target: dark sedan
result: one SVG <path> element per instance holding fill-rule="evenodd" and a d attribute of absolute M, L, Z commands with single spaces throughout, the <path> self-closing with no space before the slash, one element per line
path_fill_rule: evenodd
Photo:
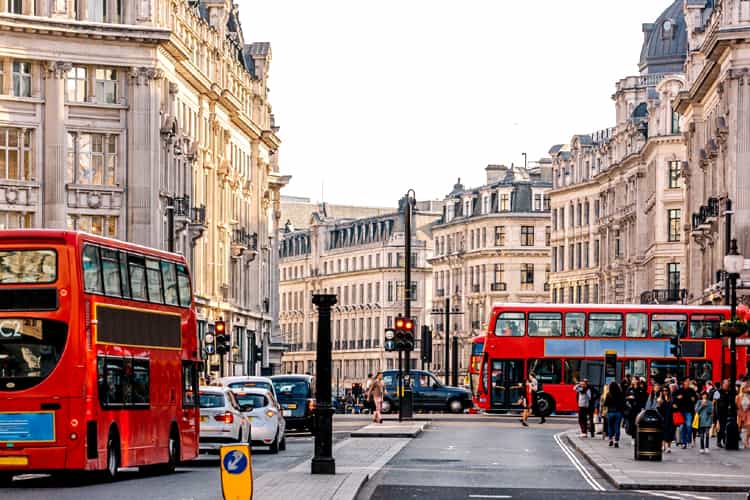
<path fill-rule="evenodd" d="M 288 429 L 296 429 L 312 431 L 314 426 L 313 413 L 315 401 L 314 397 L 313 381 L 313 377 L 308 375 L 279 375 L 271 377 L 283 414 Z"/>

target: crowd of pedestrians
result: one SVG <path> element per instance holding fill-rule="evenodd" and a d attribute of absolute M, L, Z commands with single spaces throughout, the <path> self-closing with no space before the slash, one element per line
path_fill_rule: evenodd
<path fill-rule="evenodd" d="M 649 392 L 645 379 L 627 376 L 620 383 L 612 382 L 604 387 L 600 398 L 585 378 L 573 387 L 577 394 L 579 414 L 580 437 L 594 436 L 595 430 L 592 417 L 598 411 L 598 416 L 603 428 L 602 438 L 609 441 L 609 446 L 619 448 L 623 432 L 634 440 L 636 436 L 636 418 L 642 410 L 654 410 L 660 415 L 663 427 L 662 448 L 665 453 L 671 453 L 673 446 L 683 449 L 697 448 L 700 454 L 709 453 L 711 437 L 716 439 L 716 447 L 726 446 L 726 424 L 730 406 L 730 381 L 700 383 L 687 377 L 680 385 L 675 377 L 668 376 L 663 384 L 654 384 Z M 737 384 L 737 394 L 735 402 L 737 409 L 737 420 L 744 448 L 750 448 L 750 379 L 745 375 Z"/>

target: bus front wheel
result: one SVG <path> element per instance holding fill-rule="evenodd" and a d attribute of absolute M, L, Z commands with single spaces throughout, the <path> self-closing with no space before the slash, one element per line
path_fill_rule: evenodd
<path fill-rule="evenodd" d="M 549 416 L 554 412 L 555 408 L 555 401 L 549 394 L 543 393 L 538 395 L 537 400 L 536 406 L 534 414 L 537 416 L 545 418 Z"/>
<path fill-rule="evenodd" d="M 110 432 L 107 443 L 106 468 L 104 472 L 106 480 L 112 481 L 115 480 L 118 476 L 120 464 L 120 451 L 119 438 L 116 430 L 112 429 Z"/>

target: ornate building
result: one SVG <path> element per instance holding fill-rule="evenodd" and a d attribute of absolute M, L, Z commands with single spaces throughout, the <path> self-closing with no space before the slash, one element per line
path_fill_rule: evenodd
<path fill-rule="evenodd" d="M 552 301 L 562 303 L 655 303 L 682 302 L 686 299 L 683 222 L 684 182 L 682 170 L 686 155 L 679 117 L 672 106 L 672 100 L 686 86 L 682 68 L 687 52 L 687 31 L 682 9 L 683 0 L 675 0 L 654 23 L 642 25 L 645 38 L 639 63 L 640 75 L 623 78 L 617 83 L 614 95 L 616 122 L 614 127 L 589 134 L 573 136 L 569 144 L 554 146 L 550 152 L 553 158 L 552 223 Z"/>
<path fill-rule="evenodd" d="M 430 261 L 432 268 L 433 297 L 431 307 L 436 310 L 445 307 L 446 298 L 450 298 L 450 307 L 464 314 L 451 316 L 450 336 L 459 338 L 459 372 L 464 374 L 469 360 L 470 339 L 486 330 L 492 304 L 496 302 L 549 302 L 550 248 L 550 201 L 548 192 L 551 187 L 551 165 L 549 160 L 544 160 L 531 169 L 493 165 L 486 166 L 486 184 L 476 188 L 465 188 L 459 181 L 444 201 L 443 217 L 433 226 L 434 257 Z M 435 314 L 431 320 L 433 327 L 433 372 L 444 373 L 445 339 L 444 316 Z"/>
<path fill-rule="evenodd" d="M 297 230 L 288 222 L 281 238 L 280 287 L 281 307 L 280 324 L 288 351 L 283 354 L 283 369 L 285 373 L 315 373 L 317 327 L 317 312 L 311 301 L 312 293 L 329 293 L 337 295 L 338 301 L 332 311 L 333 377 L 339 391 L 365 381 L 368 373 L 398 367 L 397 353 L 385 353 L 383 346 L 384 329 L 393 325 L 394 317 L 404 312 L 404 240 L 403 211 L 392 211 L 388 214 L 353 219 L 328 217 L 324 205 L 321 210 L 312 214 L 308 229 Z M 429 307 L 432 292 L 429 259 L 432 252 L 431 225 L 438 217 L 431 203 L 418 203 L 413 219 L 411 305 L 412 316 L 416 319 L 416 329 L 429 322 Z M 417 367 L 419 348 L 412 353 L 412 366 Z"/>
<path fill-rule="evenodd" d="M 268 43 L 246 44 L 238 18 L 238 8 L 229 0 L 17 0 L 0 2 L 0 29 L 3 33 L 0 59 L 0 225 L 7 228 L 30 227 L 74 228 L 182 253 L 191 262 L 201 336 L 206 333 L 217 318 L 224 318 L 232 329 L 235 349 L 224 370 L 237 373 L 257 370 L 248 345 L 256 342 L 271 345 L 276 297 L 276 227 L 280 216 L 279 191 L 289 178 L 278 175 L 278 140 L 267 94 L 267 80 L 271 54 Z M 217 360 L 211 359 L 210 370 L 218 372 Z"/>
<path fill-rule="evenodd" d="M 727 200 L 731 200 L 734 213 L 730 232 L 737 239 L 740 253 L 750 256 L 750 200 L 747 195 L 750 185 L 750 136 L 748 127 L 750 112 L 750 2 L 735 0 L 692 0 L 685 3 L 689 51 L 686 67 L 687 85 L 673 102 L 683 118 L 687 149 L 687 167 L 684 172 L 688 195 L 683 210 L 686 215 L 683 227 L 683 242 L 688 261 L 687 287 L 689 300 L 694 303 L 708 303 L 723 300 L 724 292 L 722 275 L 723 259 L 728 249 L 725 236 Z M 744 281 L 750 280 L 750 263 L 746 259 Z M 747 291 L 739 290 L 737 294 L 747 302 Z"/>

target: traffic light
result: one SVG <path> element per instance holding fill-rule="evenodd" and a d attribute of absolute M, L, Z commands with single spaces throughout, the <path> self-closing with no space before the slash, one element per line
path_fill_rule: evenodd
<path fill-rule="evenodd" d="M 414 343 L 415 339 L 414 334 L 414 321 L 410 318 L 406 318 L 401 316 L 397 316 L 394 323 L 395 329 L 393 337 L 395 350 L 400 351 L 410 351 L 414 349 Z M 388 340 L 386 337 L 386 343 Z"/>
<path fill-rule="evenodd" d="M 415 346 L 415 342 L 414 321 L 408 317 L 404 322 L 403 338 L 403 342 L 404 350 L 408 351 L 412 351 Z"/>
<path fill-rule="evenodd" d="M 256 344 L 255 349 L 255 361 L 261 363 L 262 365 L 263 361 L 263 347 L 262 345 L 258 346 Z"/>
<path fill-rule="evenodd" d="M 428 325 L 423 325 L 421 329 L 421 360 L 425 363 L 432 363 L 432 332 Z"/>
<path fill-rule="evenodd" d="M 230 339 L 226 332 L 226 325 L 224 320 L 217 320 L 215 323 L 214 328 L 216 344 L 216 352 L 221 355 L 227 354 L 230 350 Z"/>
<path fill-rule="evenodd" d="M 215 339 L 213 333 L 207 333 L 204 338 L 204 349 L 206 354 L 211 355 L 216 353 L 215 345 Z"/>
<path fill-rule="evenodd" d="M 678 336 L 675 336 L 670 338 L 669 343 L 670 341 L 670 354 L 678 358 L 681 356 L 681 352 L 680 339 Z"/>
<path fill-rule="evenodd" d="M 386 328 L 385 335 L 384 348 L 386 352 L 392 352 L 397 350 L 395 338 L 396 334 L 395 330 L 392 328 Z"/>

